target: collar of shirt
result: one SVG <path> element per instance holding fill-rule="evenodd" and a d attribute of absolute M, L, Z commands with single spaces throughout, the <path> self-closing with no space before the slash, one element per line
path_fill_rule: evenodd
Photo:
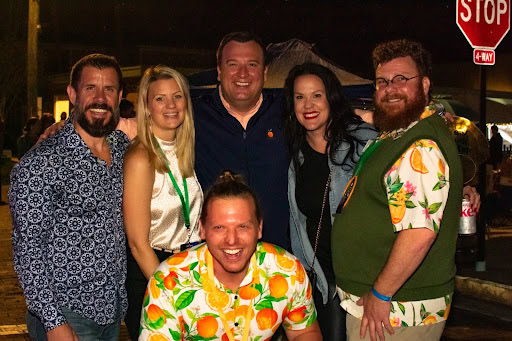
<path fill-rule="evenodd" d="M 197 253 L 200 266 L 200 273 L 207 273 L 207 267 L 206 252 L 208 249 L 206 243 L 196 251 Z M 243 286 L 251 284 L 253 276 L 253 271 L 252 267 L 250 263 L 250 257 L 248 261 L 249 263 L 249 267 L 245 276 L 241 283 L 240 282 L 239 289 Z M 217 287 L 222 290 L 228 292 L 232 292 L 232 290 L 225 288 L 223 284 L 220 282 L 216 276 L 214 276 Z M 257 251 L 260 243 L 258 242 L 255 252 L 256 259 L 258 259 L 258 253 Z"/>
<path fill-rule="evenodd" d="M 124 133 L 120 130 L 113 130 L 109 135 L 105 136 L 111 150 L 112 155 L 120 146 L 129 144 L 129 137 Z M 73 149 L 79 147 L 83 148 L 89 153 L 87 154 L 94 155 L 90 149 L 80 135 L 76 130 L 71 119 L 65 123 L 65 124 L 61 131 L 57 132 L 56 136 L 60 134 L 64 136 L 70 136 L 74 135 L 79 141 L 79 146 L 69 147 Z M 121 158 L 124 154 L 124 151 L 121 155 Z"/>
<path fill-rule="evenodd" d="M 435 110 L 430 106 L 426 106 L 422 114 L 420 115 L 420 119 L 413 122 L 406 128 L 400 128 L 395 130 L 382 132 L 377 139 L 378 140 L 389 138 L 389 137 L 395 140 L 402 136 L 404 133 L 416 125 L 420 120 L 428 117 L 435 113 Z"/>
<path fill-rule="evenodd" d="M 262 103 L 263 99 L 263 95 L 261 93 L 257 102 L 254 107 L 247 112 L 245 113 L 241 113 L 232 108 L 231 107 L 229 103 L 224 99 L 222 92 L 221 86 L 219 84 L 219 93 L 221 101 L 223 105 L 226 109 L 230 115 L 234 117 L 240 122 L 244 129 L 246 129 L 248 122 L 252 116 L 254 116 L 259 109 Z"/>

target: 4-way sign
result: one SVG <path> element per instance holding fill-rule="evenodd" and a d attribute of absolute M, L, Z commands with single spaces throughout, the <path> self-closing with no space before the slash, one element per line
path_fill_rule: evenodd
<path fill-rule="evenodd" d="M 494 50 L 502 40 L 510 29 L 510 0 L 456 0 L 456 22 L 470 44 L 475 50 L 473 54 L 475 64 L 482 64 L 493 65 L 495 60 L 494 55 Z"/>

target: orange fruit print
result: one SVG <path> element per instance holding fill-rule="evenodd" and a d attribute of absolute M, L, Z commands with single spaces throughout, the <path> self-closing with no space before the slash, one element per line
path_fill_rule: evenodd
<path fill-rule="evenodd" d="M 275 255 L 279 255 L 279 254 L 276 249 L 274 245 L 270 244 L 271 243 L 262 242 L 262 245 L 264 249 L 267 253 L 270 253 Z"/>
<path fill-rule="evenodd" d="M 270 293 L 272 297 L 279 298 L 285 296 L 288 291 L 288 283 L 286 279 L 281 275 L 276 275 L 271 278 L 270 277 L 269 283 Z"/>
<path fill-rule="evenodd" d="M 445 166 L 444 162 L 440 159 L 439 158 L 438 165 L 439 169 L 441 174 L 445 175 Z"/>
<path fill-rule="evenodd" d="M 400 206 L 397 206 L 389 205 L 390 212 L 392 220 L 392 223 L 395 224 L 399 223 L 403 218 L 405 215 L 406 208 L 405 203 L 400 203 Z"/>
<path fill-rule="evenodd" d="M 305 277 L 305 273 L 304 269 L 300 263 L 300 261 L 298 260 L 296 260 L 297 269 L 296 274 L 297 281 L 302 284 L 304 281 Z"/>
<path fill-rule="evenodd" d="M 431 315 L 429 316 L 428 317 L 424 319 L 423 323 L 425 324 L 423 325 L 431 325 L 437 322 L 436 318 L 434 317 L 436 316 Z"/>
<path fill-rule="evenodd" d="M 176 281 L 175 281 L 178 277 L 177 273 L 173 271 L 171 271 L 164 279 L 164 285 L 166 289 L 171 290 L 176 286 Z"/>
<path fill-rule="evenodd" d="M 227 333 L 224 333 L 222 336 L 221 341 L 230 341 L 228 336 Z M 234 328 L 231 328 L 231 331 L 232 335 L 235 335 Z"/>
<path fill-rule="evenodd" d="M 160 295 L 160 290 L 157 285 L 159 285 L 158 284 L 154 277 L 150 279 L 150 291 L 153 299 L 155 299 L 159 297 Z"/>
<path fill-rule="evenodd" d="M 164 326 L 166 322 L 166 317 L 164 313 L 161 308 L 156 305 L 152 304 L 147 308 L 148 325 L 152 328 L 154 329 L 158 329 Z"/>
<path fill-rule="evenodd" d="M 214 290 L 211 292 L 207 293 L 206 300 L 208 305 L 213 309 L 223 309 L 227 307 L 229 305 L 230 301 L 230 296 L 226 293 L 218 289 Z"/>
<path fill-rule="evenodd" d="M 429 172 L 429 171 L 425 165 L 424 165 L 421 154 L 417 148 L 414 148 L 412 153 L 411 154 L 410 159 L 410 163 L 413 170 L 420 173 L 425 174 Z"/>
<path fill-rule="evenodd" d="M 245 300 L 249 300 L 257 297 L 260 293 L 257 289 L 253 288 L 253 284 L 249 284 L 240 288 L 238 293 L 241 298 Z"/>
<path fill-rule="evenodd" d="M 242 305 L 230 311 L 225 314 L 227 321 L 234 320 L 237 318 L 241 317 L 245 320 L 249 307 L 248 305 Z M 250 319 L 254 318 L 254 310 L 251 309 Z"/>
<path fill-rule="evenodd" d="M 309 283 L 306 294 L 306 298 L 309 299 L 311 298 L 312 294 L 312 288 L 311 283 Z"/>
<path fill-rule="evenodd" d="M 298 322 L 302 320 L 306 315 L 306 306 L 301 306 L 289 312 L 288 315 L 289 320 L 293 321 L 294 322 Z"/>
<path fill-rule="evenodd" d="M 210 315 L 207 315 L 199 320 L 197 323 L 197 330 L 199 335 L 204 338 L 208 338 L 213 337 L 216 333 L 218 329 L 218 323 L 216 318 Z"/>
<path fill-rule="evenodd" d="M 148 339 L 146 340 L 151 341 L 170 341 L 170 339 L 164 335 L 160 333 L 152 333 Z"/>
<path fill-rule="evenodd" d="M 167 264 L 170 265 L 176 265 L 180 264 L 184 261 L 188 254 L 188 251 L 185 251 L 174 255 L 166 260 Z"/>
<path fill-rule="evenodd" d="M 256 318 L 257 323 L 258 327 L 260 330 L 264 330 L 272 328 L 277 321 L 278 317 L 278 315 L 276 311 L 270 308 L 264 308 L 257 313 Z"/>
<path fill-rule="evenodd" d="M 283 271 L 290 272 L 295 270 L 296 264 L 294 260 L 286 256 L 276 255 L 276 262 L 279 268 L 283 270 Z"/>

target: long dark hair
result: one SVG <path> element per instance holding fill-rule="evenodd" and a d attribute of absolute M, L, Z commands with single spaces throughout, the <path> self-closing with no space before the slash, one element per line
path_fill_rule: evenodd
<path fill-rule="evenodd" d="M 324 135 L 327 142 L 326 150 L 332 163 L 345 167 L 348 171 L 352 168 L 356 161 L 355 155 L 358 143 L 363 145 L 364 141 L 358 139 L 351 134 L 364 122 L 354 113 L 343 94 L 342 86 L 336 75 L 328 68 L 318 64 L 312 63 L 305 63 L 291 68 L 284 85 L 282 118 L 285 132 L 293 164 L 297 172 L 299 165 L 299 152 L 301 147 L 306 141 L 306 130 L 299 122 L 296 117 L 294 107 L 294 83 L 297 77 L 304 75 L 314 75 L 319 77 L 322 81 L 325 87 L 327 100 L 330 108 L 329 113 L 329 118 Z M 343 160 L 336 160 L 336 151 L 343 141 L 348 143 L 350 149 Z M 351 163 L 347 162 L 349 159 Z"/>

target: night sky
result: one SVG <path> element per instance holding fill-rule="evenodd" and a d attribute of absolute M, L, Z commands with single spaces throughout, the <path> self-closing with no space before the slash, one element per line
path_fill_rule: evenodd
<path fill-rule="evenodd" d="M 316 0 L 208 1 L 92 0 L 82 1 L 40 0 L 41 42 L 51 42 L 59 39 L 62 44 L 78 43 L 85 45 L 114 45 L 119 42 L 124 46 L 147 45 L 215 49 L 224 33 L 239 30 L 251 30 L 261 35 L 267 43 L 283 41 L 293 38 L 298 38 L 314 44 L 320 53 L 346 69 L 369 78 L 372 72 L 370 58 L 371 51 L 378 42 L 402 37 L 420 40 L 433 54 L 435 62 L 461 60 L 472 61 L 472 49 L 455 23 L 455 1 L 368 0 L 352 1 Z M 10 25 L 17 25 L 21 36 L 27 20 L 23 18 L 26 0 L 2 0 L 21 18 Z M 500 53 L 512 51 L 512 36 L 508 34 L 496 51 L 498 58 Z"/>

